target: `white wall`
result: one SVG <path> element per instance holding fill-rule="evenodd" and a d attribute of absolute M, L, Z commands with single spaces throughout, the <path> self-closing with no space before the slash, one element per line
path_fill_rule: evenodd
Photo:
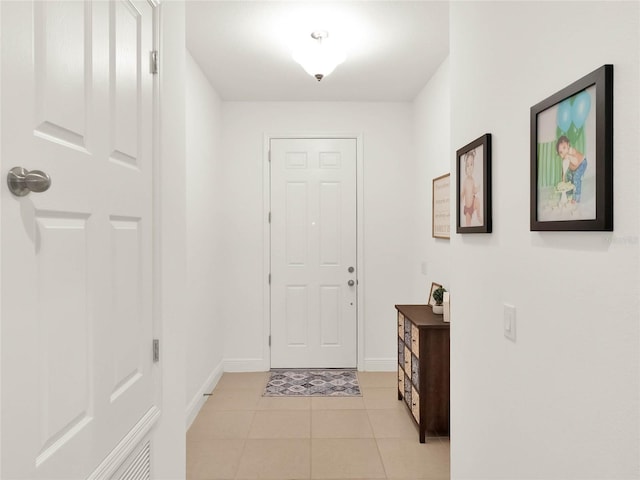
<path fill-rule="evenodd" d="M 451 168 L 454 173 L 454 150 L 487 132 L 493 133 L 493 234 L 483 235 L 453 235 L 451 242 L 452 338 L 451 447 L 452 479 L 622 479 L 639 478 L 639 375 L 638 268 L 639 168 L 639 2 L 452 2 L 450 60 L 451 92 Z M 614 64 L 615 232 L 529 232 L 529 107 L 606 63 Z M 503 337 L 503 301 L 517 307 L 517 341 L 513 343 Z"/>
<path fill-rule="evenodd" d="M 411 271 L 413 282 L 413 298 L 416 303 L 426 303 L 432 281 L 449 288 L 451 253 L 450 240 L 432 237 L 432 180 L 450 172 L 450 89 L 449 60 L 447 58 L 413 102 L 413 131 L 416 163 L 414 179 L 417 196 L 417 214 L 413 227 L 415 263 Z M 455 227 L 450 234 L 455 236 Z"/>
<path fill-rule="evenodd" d="M 186 337 L 186 381 L 187 425 L 191 423 L 206 398 L 203 393 L 210 392 L 222 373 L 223 340 L 224 328 L 219 305 L 219 290 L 218 260 L 220 249 L 219 230 L 220 212 L 222 204 L 220 193 L 222 181 L 220 174 L 221 154 L 221 100 L 191 55 L 187 51 L 186 60 L 186 176 L 187 282 L 187 312 L 184 317 Z"/>
<path fill-rule="evenodd" d="M 263 150 L 265 134 L 362 133 L 364 147 L 364 272 L 360 272 L 363 295 L 364 319 L 365 368 L 395 368 L 395 304 L 412 301 L 410 273 L 417 262 L 406 253 L 413 244 L 414 208 L 414 158 L 411 147 L 412 129 L 411 103 L 275 103 L 223 102 L 224 216 L 220 229 L 226 260 L 219 266 L 226 285 L 222 309 L 226 327 L 225 344 L 225 370 L 246 370 L 265 369 L 269 367 L 269 353 L 265 340 L 265 319 L 263 313 L 263 288 L 265 283 L 263 231 L 266 219 L 263 214 L 263 171 L 265 159 Z"/>

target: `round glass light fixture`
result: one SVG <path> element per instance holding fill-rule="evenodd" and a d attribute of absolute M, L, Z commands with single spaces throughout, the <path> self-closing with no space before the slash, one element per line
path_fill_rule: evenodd
<path fill-rule="evenodd" d="M 324 31 L 314 31 L 310 37 L 314 40 L 295 50 L 292 55 L 294 60 L 300 64 L 308 74 L 314 77 L 319 81 L 333 72 L 337 65 L 341 64 L 345 60 L 346 56 L 344 52 L 339 49 L 328 40 L 328 32 Z"/>

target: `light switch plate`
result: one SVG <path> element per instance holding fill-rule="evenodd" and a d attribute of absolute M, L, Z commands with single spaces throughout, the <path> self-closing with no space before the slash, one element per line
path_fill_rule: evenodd
<path fill-rule="evenodd" d="M 516 340 L 516 310 L 515 306 L 507 304 L 503 304 L 504 310 L 503 314 L 504 330 L 504 336 L 509 339 L 515 342 Z"/>

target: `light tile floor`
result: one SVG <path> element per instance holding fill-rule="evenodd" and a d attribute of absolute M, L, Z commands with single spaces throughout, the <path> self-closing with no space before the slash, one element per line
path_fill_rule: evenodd
<path fill-rule="evenodd" d="M 188 480 L 253 479 L 285 480 L 290 479 L 357 479 L 361 480 L 384 479 L 449 479 L 449 438 L 428 438 L 425 444 L 419 444 L 417 428 L 403 402 L 397 400 L 396 373 L 358 372 L 362 397 L 344 397 L 282 398 L 261 396 L 268 378 L 268 372 L 254 373 L 225 373 L 187 433 L 187 476 Z"/>

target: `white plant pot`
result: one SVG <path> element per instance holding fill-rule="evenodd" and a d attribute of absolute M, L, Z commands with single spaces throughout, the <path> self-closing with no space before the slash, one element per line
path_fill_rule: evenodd
<path fill-rule="evenodd" d="M 443 314 L 443 305 L 433 305 L 432 310 L 434 314 Z"/>

